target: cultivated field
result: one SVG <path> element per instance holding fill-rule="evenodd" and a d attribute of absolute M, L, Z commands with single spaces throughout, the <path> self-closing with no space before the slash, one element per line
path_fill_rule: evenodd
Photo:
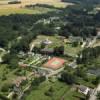
<path fill-rule="evenodd" d="M 70 5 L 72 5 L 72 3 L 63 3 L 59 0 L 21 0 L 22 3 L 21 4 L 17 4 L 9 5 L 11 4 L 7 5 L 8 1 L 9 0 L 0 0 L 0 8 L 7 8 L 12 7 L 10 8 L 14 8 L 18 7 L 16 8 L 20 7 L 24 7 L 25 5 L 34 4 L 46 4 L 53 5 L 57 7 L 64 7 Z"/>
<path fill-rule="evenodd" d="M 4 15 L 15 14 L 39 14 L 46 13 L 52 11 L 54 11 L 54 9 L 45 8 L 41 7 L 35 7 L 34 9 L 20 8 L 15 9 L 17 8 L 6 8 L 0 9 L 0 15 Z"/>
<path fill-rule="evenodd" d="M 21 0 L 22 3 L 21 4 L 8 4 L 8 3 L 10 0 L 0 0 L 0 15 L 9 15 L 9 14 L 16 14 L 17 13 L 17 14 L 37 14 L 38 13 L 39 14 L 39 13 L 42 13 L 42 12 L 45 13 L 47 12 L 50 11 L 47 9 L 44 10 L 44 9 L 41 9 L 41 8 L 40 9 L 35 9 L 36 10 L 32 9 L 31 11 L 30 9 L 25 9 L 25 7 L 26 5 L 30 5 L 31 4 L 35 5 L 35 4 L 48 4 L 48 5 L 52 5 L 56 7 L 65 7 L 69 5 L 72 5 L 72 3 L 63 3 L 60 0 Z M 42 11 L 39 10 L 41 9 Z"/>

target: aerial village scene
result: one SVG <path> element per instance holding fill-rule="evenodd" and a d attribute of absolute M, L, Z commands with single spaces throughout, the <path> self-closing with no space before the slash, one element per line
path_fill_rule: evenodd
<path fill-rule="evenodd" d="M 100 8 L 99 10 L 100 4 L 100 0 L 91 0 L 54 0 L 29 0 L 31 1 L 25 0 L 9 0 L 11 1 L 5 0 L 0 0 L 0 100 L 100 100 Z M 88 2 L 91 5 L 87 5 Z"/>

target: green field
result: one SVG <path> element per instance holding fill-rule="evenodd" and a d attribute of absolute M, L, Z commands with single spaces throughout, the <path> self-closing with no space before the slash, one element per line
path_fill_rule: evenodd
<path fill-rule="evenodd" d="M 62 83 L 58 81 L 54 82 L 56 83 L 46 82 L 42 83 L 37 90 L 33 90 L 26 98 L 26 100 L 34 100 L 32 99 L 37 100 L 61 100 L 62 96 L 64 99 L 65 100 L 79 100 L 79 97 L 83 96 L 82 95 L 73 90 L 71 87 L 64 83 Z M 46 96 L 45 94 L 48 90 L 51 86 L 53 88 L 53 92 L 54 91 L 52 96 Z"/>
<path fill-rule="evenodd" d="M 70 44 L 64 43 L 63 39 L 59 38 L 61 37 L 55 36 L 51 36 L 39 35 L 36 40 L 33 40 L 31 44 L 32 44 L 32 43 L 37 45 L 38 47 L 39 45 L 39 43 L 44 40 L 48 39 L 52 41 L 52 44 L 47 46 L 47 48 L 55 48 L 53 47 L 64 45 L 65 49 L 65 54 L 71 55 L 71 56 L 75 57 L 76 55 L 77 54 L 78 54 L 80 50 L 82 50 L 81 46 L 79 45 L 76 47 L 72 47 L 72 44 Z"/>
<path fill-rule="evenodd" d="M 0 15 L 4 15 L 15 14 L 32 14 L 36 12 L 35 10 L 33 13 L 33 10 L 23 9 L 15 9 L 10 8 L 6 9 L 0 9 Z"/>
<path fill-rule="evenodd" d="M 15 14 L 40 14 L 50 12 L 50 11 L 54 11 L 56 9 L 52 9 L 40 7 L 35 7 L 34 9 L 20 8 L 1 8 L 0 11 L 0 15 L 4 15 Z"/>
<path fill-rule="evenodd" d="M 14 73 L 16 70 L 16 69 L 12 71 L 6 67 L 8 66 L 6 65 L 0 65 L 0 90 L 2 86 L 7 83 L 8 85 L 8 83 L 12 83 L 12 81 L 16 78 L 16 74 L 15 76 Z"/>
<path fill-rule="evenodd" d="M 0 64 L 0 93 L 5 94 L 3 95 L 8 95 L 9 92 L 9 89 L 6 87 L 8 90 L 7 89 L 5 93 L 5 91 L 2 91 L 2 88 L 6 86 L 4 85 L 8 85 L 11 84 L 12 85 L 14 81 L 18 78 L 18 75 L 15 73 L 22 73 L 22 75 L 24 70 L 20 70 L 17 68 L 18 69 L 13 69 L 13 70 L 8 68 L 8 65 L 4 64 Z M 25 71 L 28 76 L 29 72 L 30 71 Z M 7 91 L 8 91 L 8 92 L 7 92 Z"/>

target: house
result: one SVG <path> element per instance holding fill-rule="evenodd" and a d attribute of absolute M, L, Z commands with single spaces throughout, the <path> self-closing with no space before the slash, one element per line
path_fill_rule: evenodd
<path fill-rule="evenodd" d="M 64 39 L 63 42 L 67 44 L 71 44 L 71 41 L 67 39 Z"/>
<path fill-rule="evenodd" d="M 65 63 L 65 60 L 61 58 L 54 57 L 49 60 L 47 61 L 49 62 L 47 62 L 43 65 L 45 69 L 46 68 L 54 70 L 57 70 L 61 68 L 62 68 Z"/>
<path fill-rule="evenodd" d="M 76 42 L 80 43 L 83 42 L 83 38 L 79 36 L 69 36 L 69 40 L 71 43 Z"/>
<path fill-rule="evenodd" d="M 25 68 L 29 66 L 28 64 L 24 64 L 23 62 L 19 62 L 18 65 L 23 68 Z"/>
<path fill-rule="evenodd" d="M 100 27 L 97 27 L 96 29 L 97 33 L 96 38 L 99 39 L 100 39 Z"/>
<path fill-rule="evenodd" d="M 13 81 L 13 85 L 14 83 L 16 87 L 19 87 L 23 81 L 27 80 L 27 78 L 23 76 L 21 77 L 19 77 Z"/>
<path fill-rule="evenodd" d="M 81 94 L 88 95 L 91 91 L 91 89 L 90 88 L 83 85 L 79 85 L 78 88 L 78 92 L 83 93 Z"/>
<path fill-rule="evenodd" d="M 97 37 L 100 38 L 100 31 L 97 32 Z"/>
<path fill-rule="evenodd" d="M 46 55 L 50 54 L 53 54 L 54 53 L 54 49 L 52 48 L 45 48 L 40 51 L 42 54 L 48 54 Z"/>
<path fill-rule="evenodd" d="M 31 57 L 35 55 L 34 52 L 29 52 L 27 53 L 29 57 Z"/>
<path fill-rule="evenodd" d="M 50 17 L 50 19 L 49 17 L 50 21 L 57 21 L 61 18 L 57 17 Z"/>
<path fill-rule="evenodd" d="M 54 28 L 56 29 L 54 30 L 60 30 L 62 28 L 59 26 Z"/>
<path fill-rule="evenodd" d="M 88 70 L 88 74 L 95 75 L 96 76 L 100 76 L 100 68 L 96 68 L 98 69 L 90 69 Z"/>
<path fill-rule="evenodd" d="M 26 55 L 23 51 L 21 51 L 18 53 L 18 57 L 22 58 L 23 57 Z"/>
<path fill-rule="evenodd" d="M 52 44 L 52 40 L 51 42 L 47 37 L 47 39 L 42 41 L 43 44 L 48 45 Z"/>
<path fill-rule="evenodd" d="M 45 76 L 51 73 L 50 72 L 49 70 L 42 69 L 38 69 L 38 74 L 41 76 Z"/>
<path fill-rule="evenodd" d="M 74 61 L 70 63 L 69 62 L 68 66 L 74 69 L 77 68 L 77 64 L 76 61 Z"/>

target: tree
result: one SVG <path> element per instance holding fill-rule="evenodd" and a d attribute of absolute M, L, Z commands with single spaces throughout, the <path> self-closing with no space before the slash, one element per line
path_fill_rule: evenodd
<path fill-rule="evenodd" d="M 13 88 L 13 84 L 9 83 L 4 83 L 2 87 L 1 86 L 1 91 L 4 92 L 8 92 L 12 90 Z"/>
<path fill-rule="evenodd" d="M 46 77 L 44 76 L 40 76 L 42 77 L 36 78 L 34 79 L 31 84 L 34 88 L 34 85 L 36 87 L 40 85 L 40 83 L 46 80 Z"/>
<path fill-rule="evenodd" d="M 78 46 L 78 42 L 73 42 L 72 45 L 73 47 L 77 47 Z"/>
<path fill-rule="evenodd" d="M 54 54 L 58 56 L 63 55 L 64 55 L 64 46 L 59 46 L 61 47 L 55 47 L 54 50 Z"/>
<path fill-rule="evenodd" d="M 86 77 L 86 73 L 84 69 L 82 68 L 77 68 L 75 72 L 75 76 L 76 75 L 79 77 L 85 78 Z"/>
<path fill-rule="evenodd" d="M 61 76 L 60 80 L 68 84 L 70 84 L 70 85 L 75 83 L 76 81 L 76 80 L 75 76 L 70 73 L 66 72 L 63 72 L 61 75 Z"/>
<path fill-rule="evenodd" d="M 52 86 L 47 90 L 49 91 L 45 92 L 46 97 L 47 96 L 51 96 L 49 97 L 53 96 L 54 90 Z"/>
<path fill-rule="evenodd" d="M 10 60 L 9 65 L 10 66 L 12 67 L 10 68 L 14 68 L 18 67 L 18 59 L 14 58 Z"/>
<path fill-rule="evenodd" d="M 100 76 L 97 76 L 96 78 L 92 83 L 96 85 L 98 85 L 100 82 Z"/>
<path fill-rule="evenodd" d="M 34 46 L 33 50 L 35 53 L 39 53 L 40 52 L 40 48 L 36 46 Z"/>
<path fill-rule="evenodd" d="M 5 54 L 3 57 L 3 62 L 9 65 L 10 68 L 16 68 L 18 65 L 18 60 L 19 62 L 17 55 L 12 53 L 7 53 L 9 54 Z"/>
<path fill-rule="evenodd" d="M 97 100 L 100 100 L 100 91 L 99 91 L 96 96 L 97 96 Z"/>
<path fill-rule="evenodd" d="M 96 46 L 98 47 L 91 48 L 87 48 L 82 51 L 81 52 L 78 57 L 77 59 L 77 63 L 85 63 L 90 61 L 94 59 L 95 58 L 99 57 L 100 53 L 100 46 Z M 81 56 L 81 57 L 80 58 L 80 56 Z"/>
<path fill-rule="evenodd" d="M 7 97 L 2 94 L 0 94 L 0 100 L 9 100 Z"/>

